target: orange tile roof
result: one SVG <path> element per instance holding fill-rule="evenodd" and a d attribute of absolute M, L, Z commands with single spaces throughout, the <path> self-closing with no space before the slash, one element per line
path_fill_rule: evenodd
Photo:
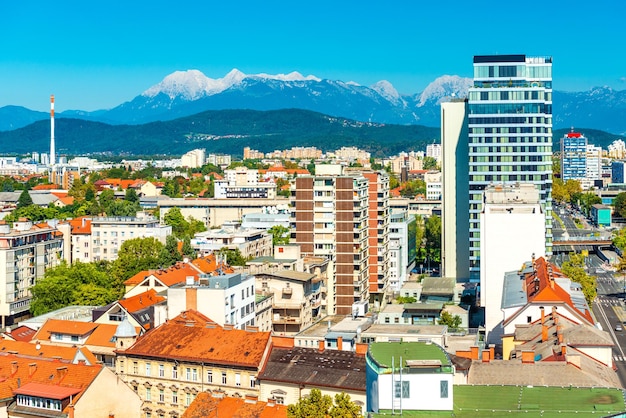
<path fill-rule="evenodd" d="M 68 398 L 80 392 L 80 389 L 68 387 L 45 384 L 41 383 L 29 382 L 13 391 L 16 394 L 35 396 L 49 399 L 62 400 Z"/>
<path fill-rule="evenodd" d="M 166 300 L 166 298 L 162 296 L 157 295 L 157 293 L 154 289 L 150 289 L 145 292 L 139 294 L 125 299 L 123 299 L 118 302 L 126 311 L 130 313 L 134 313 L 138 311 Z"/>
<path fill-rule="evenodd" d="M 127 189 L 129 187 L 134 183 L 135 183 L 135 180 L 129 179 L 122 179 L 108 178 L 104 180 L 114 187 L 119 187 L 123 189 Z"/>
<path fill-rule="evenodd" d="M 577 312 L 592 324 L 595 322 L 589 310 L 582 311 L 575 306 L 569 293 L 558 284 L 553 278 L 566 277 L 557 266 L 540 257 L 534 261 L 535 271 L 527 274 L 525 278 L 527 297 L 528 302 L 562 302 L 566 304 L 575 311 Z M 538 289 L 535 288 L 538 283 Z"/>
<path fill-rule="evenodd" d="M 7 353 L 12 352 L 22 356 L 29 356 L 32 358 L 45 358 L 52 359 L 56 357 L 67 362 L 71 362 L 76 358 L 77 353 L 80 349 L 76 347 L 66 346 L 60 346 L 45 344 L 36 344 L 35 341 L 31 342 L 15 341 L 5 339 L 0 341 L 0 353 Z M 96 364 L 97 360 L 93 354 L 89 350 L 85 349 L 85 352 L 81 351 L 87 358 L 90 364 Z"/>
<path fill-rule="evenodd" d="M 262 359 L 270 340 L 270 332 L 256 332 L 222 328 L 205 316 L 194 310 L 189 310 L 143 335 L 129 348 L 124 353 L 129 356 L 141 356 L 148 355 L 154 358 L 174 359 L 243 367 L 260 367 Z"/>
<path fill-rule="evenodd" d="M 70 225 L 72 235 L 91 235 L 91 218 L 86 217 L 82 216 L 69 220 L 68 222 Z"/>
<path fill-rule="evenodd" d="M 118 324 L 101 324 L 99 323 L 90 336 L 86 339 L 85 345 L 92 347 L 115 347 L 115 342 L 113 338 L 117 329 Z M 140 334 L 141 328 L 139 327 L 135 327 L 138 335 Z"/>
<path fill-rule="evenodd" d="M 50 389 L 55 388 L 52 392 L 57 394 L 75 392 L 73 399 L 74 403 L 78 400 L 103 369 L 102 365 L 89 366 L 80 364 L 62 363 L 56 360 L 51 361 L 43 359 L 22 358 L 14 355 L 0 355 L 0 399 L 12 398 L 19 388 L 26 387 L 30 390 L 38 389 L 42 397 L 51 394 Z M 30 383 L 45 385 L 45 388 L 34 385 Z M 68 413 L 67 407 L 62 412 Z"/>
<path fill-rule="evenodd" d="M 204 257 L 200 257 L 193 260 L 191 262 L 195 267 L 201 271 L 206 274 L 210 274 L 215 272 L 219 268 L 224 273 L 234 273 L 234 269 L 224 263 L 220 263 L 218 267 L 216 258 L 214 254 L 209 254 Z"/>
<path fill-rule="evenodd" d="M 242 418 L 246 417 L 269 418 L 287 418 L 287 406 L 273 403 L 258 401 L 252 397 L 248 399 L 231 397 L 217 398 L 206 392 L 201 392 L 196 397 L 183 414 L 181 418 L 210 418 L 225 417 Z"/>
<path fill-rule="evenodd" d="M 93 331 L 97 326 L 99 325 L 91 322 L 73 321 L 53 319 L 48 319 L 42 326 L 32 339 L 37 339 L 42 341 L 47 340 L 49 341 L 51 333 L 59 333 L 67 335 L 72 335 L 83 336 Z"/>
<path fill-rule="evenodd" d="M 59 201 L 61 201 L 64 205 L 68 206 L 73 204 L 75 199 L 71 196 L 66 196 L 64 197 L 59 197 Z"/>
<path fill-rule="evenodd" d="M 58 185 L 52 184 L 41 184 L 33 187 L 32 190 L 51 190 L 58 189 L 59 187 Z"/>
<path fill-rule="evenodd" d="M 186 263 L 178 262 L 175 265 L 163 270 L 153 270 L 141 271 L 125 281 L 124 284 L 128 286 L 131 285 L 137 285 L 143 282 L 148 276 L 152 275 L 167 287 L 171 286 L 178 283 L 184 283 L 187 276 L 193 276 L 197 278 L 199 272 L 194 268 Z"/>

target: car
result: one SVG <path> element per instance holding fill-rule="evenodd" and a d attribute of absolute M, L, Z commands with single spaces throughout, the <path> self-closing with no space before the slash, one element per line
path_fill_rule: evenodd
<path fill-rule="evenodd" d="M 617 324 L 615 327 L 615 331 L 619 331 L 619 332 L 623 331 L 623 328 L 621 324 Z"/>

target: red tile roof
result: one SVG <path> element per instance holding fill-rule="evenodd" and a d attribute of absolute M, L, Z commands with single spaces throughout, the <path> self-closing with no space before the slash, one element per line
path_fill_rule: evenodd
<path fill-rule="evenodd" d="M 217 398 L 206 392 L 202 392 L 197 395 L 195 399 L 186 410 L 181 418 L 201 418 L 234 417 L 281 418 L 287 418 L 287 406 L 273 403 L 258 401 L 252 397 L 248 399 L 231 397 Z"/>
<path fill-rule="evenodd" d="M 197 258 L 191 261 L 194 266 L 201 271 L 206 274 L 210 274 L 215 272 L 218 268 L 224 273 L 234 273 L 234 269 L 224 263 L 220 263 L 218 267 L 216 258 L 214 254 L 209 254 L 208 256 L 202 257 Z"/>
<path fill-rule="evenodd" d="M 153 358 L 160 358 L 173 359 L 243 367 L 260 367 L 261 361 L 270 341 L 270 332 L 256 332 L 223 328 L 193 309 L 182 313 L 178 316 L 141 336 L 132 346 L 125 351 L 126 355 L 149 356 Z"/>
<path fill-rule="evenodd" d="M 128 179 L 122 179 L 108 178 L 104 180 L 111 185 L 113 187 L 119 187 L 122 189 L 126 189 L 132 185 L 135 181 L 136 180 Z"/>
<path fill-rule="evenodd" d="M 166 300 L 166 298 L 162 296 L 157 295 L 157 292 L 153 289 L 149 289 L 149 290 L 140 294 L 124 299 L 120 300 L 119 303 L 124 309 L 130 313 L 134 313 L 138 311 Z"/>
<path fill-rule="evenodd" d="M 62 400 L 79 393 L 81 390 L 77 388 L 59 386 L 39 383 L 29 382 L 13 391 L 16 394 L 34 396 L 51 399 Z"/>
<path fill-rule="evenodd" d="M 26 326 L 20 326 L 12 330 L 9 334 L 10 337 L 17 341 L 23 341 L 27 342 L 30 341 L 37 331 L 33 329 Z"/>
<path fill-rule="evenodd" d="M 36 396 L 45 397 L 49 395 L 60 396 L 69 393 L 75 394 L 73 398 L 74 404 L 90 385 L 102 370 L 102 365 L 91 366 L 79 364 L 64 363 L 42 359 L 23 358 L 13 355 L 0 355 L 0 399 L 9 399 L 25 387 L 30 391 L 40 390 Z M 63 412 L 68 413 L 67 406 Z M 34 383 L 42 385 L 30 385 Z"/>
<path fill-rule="evenodd" d="M 93 331 L 98 325 L 92 322 L 72 321 L 53 319 L 48 319 L 37 332 L 33 339 L 46 340 L 50 340 L 50 334 L 55 333 L 59 333 L 67 335 L 72 335 L 83 336 Z"/>
<path fill-rule="evenodd" d="M 58 185 L 52 184 L 40 184 L 42 185 L 37 185 L 32 188 L 32 190 L 51 190 L 58 189 L 59 187 Z"/>

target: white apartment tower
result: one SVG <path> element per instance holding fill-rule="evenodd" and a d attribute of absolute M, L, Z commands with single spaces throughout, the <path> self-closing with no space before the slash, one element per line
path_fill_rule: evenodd
<path fill-rule="evenodd" d="M 469 90 L 468 105 L 469 206 L 470 278 L 475 280 L 480 277 L 481 239 L 480 215 L 483 209 L 483 192 L 489 184 L 533 183 L 538 190 L 540 201 L 545 214 L 546 236 L 546 255 L 551 255 L 552 251 L 552 68 L 552 59 L 548 57 L 528 57 L 524 55 L 474 56 L 474 84 Z"/>

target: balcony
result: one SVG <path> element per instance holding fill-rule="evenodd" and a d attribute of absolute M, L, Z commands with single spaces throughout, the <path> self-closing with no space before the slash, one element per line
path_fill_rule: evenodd
<path fill-rule="evenodd" d="M 282 295 L 292 295 L 293 290 L 292 289 L 291 287 L 283 287 L 282 290 Z"/>
<path fill-rule="evenodd" d="M 273 324 L 300 324 L 302 323 L 302 319 L 298 317 L 288 316 L 277 316 L 275 315 L 273 319 Z"/>

